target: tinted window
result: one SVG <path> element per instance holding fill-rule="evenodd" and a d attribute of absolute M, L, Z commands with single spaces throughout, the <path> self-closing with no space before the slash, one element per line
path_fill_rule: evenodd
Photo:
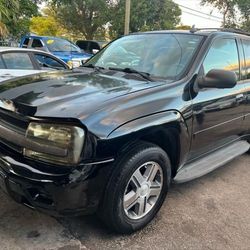
<path fill-rule="evenodd" d="M 76 43 L 76 45 L 80 47 L 83 50 L 88 53 L 93 53 L 93 51 L 94 49 L 99 50 L 102 48 L 100 46 L 97 42 L 93 41 L 86 41 L 78 40 Z"/>
<path fill-rule="evenodd" d="M 50 68 L 61 69 L 65 69 L 66 67 L 62 64 L 56 60 L 50 57 L 40 54 L 35 54 L 35 57 L 39 63 L 40 67 L 45 68 Z"/>
<path fill-rule="evenodd" d="M 30 58 L 28 54 L 22 53 L 18 53 L 12 52 L 14 53 L 6 53 L 2 55 L 2 57 L 8 69 L 34 69 Z"/>
<path fill-rule="evenodd" d="M 28 47 L 29 39 L 30 38 L 25 38 L 22 46 L 23 48 L 27 48 Z"/>
<path fill-rule="evenodd" d="M 93 50 L 100 50 L 101 48 L 97 42 L 90 42 L 89 47 L 89 53 L 93 53 Z"/>
<path fill-rule="evenodd" d="M 38 48 L 43 47 L 43 46 L 42 42 L 38 39 L 33 39 L 32 46 L 34 48 Z"/>
<path fill-rule="evenodd" d="M 2 58 L 0 56 L 0 69 L 5 69 L 5 68 Z"/>
<path fill-rule="evenodd" d="M 243 45 L 245 54 L 246 62 L 246 68 L 247 78 L 250 79 L 250 41 L 243 41 Z"/>
<path fill-rule="evenodd" d="M 212 45 L 204 61 L 203 65 L 205 74 L 209 72 L 212 69 L 220 69 L 232 71 L 236 73 L 238 77 L 239 75 L 239 60 L 237 47 L 236 42 L 234 39 L 219 39 L 221 40 L 216 40 Z"/>
<path fill-rule="evenodd" d="M 106 68 L 121 68 L 119 69 L 131 68 L 140 71 L 149 73 L 153 77 L 165 78 L 170 80 L 174 80 L 180 77 L 189 64 L 200 44 L 203 38 L 202 36 L 185 34 L 166 34 L 143 34 L 126 36 L 116 40 L 107 46 L 98 54 L 90 59 L 87 64 L 91 64 Z"/>
<path fill-rule="evenodd" d="M 81 49 L 86 50 L 88 49 L 88 41 L 82 41 L 80 40 L 76 42 L 76 45 L 80 47 Z"/>

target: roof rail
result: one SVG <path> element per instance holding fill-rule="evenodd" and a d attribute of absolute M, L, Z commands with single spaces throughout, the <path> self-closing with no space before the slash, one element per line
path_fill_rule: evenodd
<path fill-rule="evenodd" d="M 227 32 L 239 34 L 250 36 L 250 33 L 240 29 L 232 28 L 196 28 L 193 26 L 190 30 L 191 33 L 194 33 L 200 31 L 218 31 Z"/>

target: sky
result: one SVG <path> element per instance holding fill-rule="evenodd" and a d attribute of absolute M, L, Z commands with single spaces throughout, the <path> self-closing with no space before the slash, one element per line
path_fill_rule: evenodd
<path fill-rule="evenodd" d="M 208 5 L 206 6 L 201 6 L 200 4 L 200 0 L 172 0 L 176 3 L 179 4 L 179 5 L 182 10 L 182 15 L 181 20 L 182 24 L 187 25 L 191 25 L 189 26 L 195 25 L 196 28 L 217 28 L 221 26 L 222 20 L 222 16 L 217 9 L 214 8 Z"/>

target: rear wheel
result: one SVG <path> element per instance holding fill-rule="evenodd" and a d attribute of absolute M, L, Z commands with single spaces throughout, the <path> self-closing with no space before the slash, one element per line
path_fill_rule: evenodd
<path fill-rule="evenodd" d="M 155 216 L 163 203 L 169 187 L 171 176 L 171 167 L 169 159 L 166 153 L 162 149 L 155 145 L 146 143 L 144 144 L 140 143 L 133 147 L 115 162 L 115 168 L 106 190 L 102 206 L 101 207 L 100 212 L 102 220 L 110 227 L 114 230 L 121 233 L 131 233 L 147 225 Z"/>

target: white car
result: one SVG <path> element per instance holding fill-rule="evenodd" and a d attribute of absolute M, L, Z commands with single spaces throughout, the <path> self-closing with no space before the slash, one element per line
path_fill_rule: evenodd
<path fill-rule="evenodd" d="M 0 82 L 11 78 L 28 75 L 43 72 L 54 70 L 60 70 L 69 69 L 69 66 L 65 62 L 60 59 L 49 53 L 38 50 L 9 47 L 0 47 Z"/>

